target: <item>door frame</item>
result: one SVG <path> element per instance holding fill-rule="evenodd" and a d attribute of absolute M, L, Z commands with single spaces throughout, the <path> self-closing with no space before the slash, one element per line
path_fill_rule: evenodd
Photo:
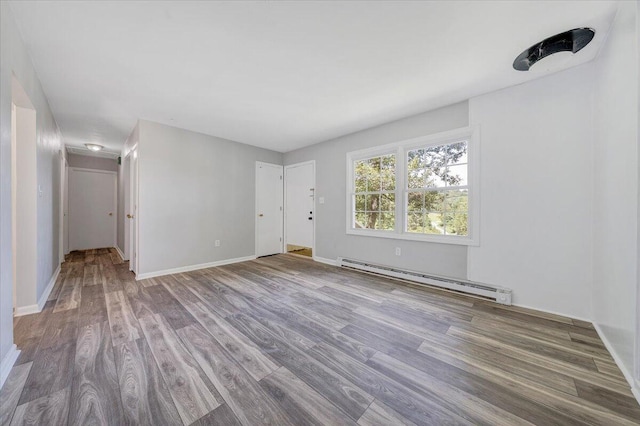
<path fill-rule="evenodd" d="M 272 167 L 279 167 L 282 171 L 284 166 L 280 164 L 269 163 L 265 162 L 257 161 L 255 163 L 255 184 L 254 188 L 255 193 L 254 206 L 254 214 L 255 240 L 254 255 L 258 258 L 258 247 L 259 241 L 258 234 L 258 181 L 258 169 L 260 165 Z M 284 183 L 284 172 L 283 170 L 282 178 L 283 204 L 281 214 L 281 230 L 280 253 L 284 253 Z"/>
<path fill-rule="evenodd" d="M 299 166 L 312 165 L 313 167 L 313 178 L 312 182 L 313 194 L 313 221 L 312 252 L 312 259 L 316 259 L 316 221 L 317 217 L 316 188 L 316 164 L 315 160 L 310 160 L 308 161 L 302 162 L 284 166 L 283 201 L 283 243 L 283 253 L 287 253 L 286 246 L 287 248 L 287 235 L 286 233 L 287 225 L 287 170 Z"/>
<path fill-rule="evenodd" d="M 125 233 L 128 233 L 128 247 L 125 248 L 129 263 L 129 270 L 137 274 L 139 263 L 139 219 L 139 164 L 138 143 L 136 143 L 129 151 L 125 157 L 125 164 L 127 164 L 129 169 L 125 176 L 128 176 L 128 186 L 125 181 L 126 191 L 125 198 L 129 198 L 125 202 L 125 208 L 128 207 L 129 213 L 125 212 L 124 220 L 128 219 L 125 215 L 131 214 L 133 217 L 125 222 L 126 226 Z M 135 173 L 133 171 L 135 165 Z"/>
<path fill-rule="evenodd" d="M 65 225 L 65 196 L 68 189 L 67 186 L 67 160 L 63 150 L 64 148 L 59 151 L 60 165 L 60 196 L 59 203 L 60 201 L 59 224 L 59 263 L 63 263 L 66 254 L 64 244 L 66 228 Z"/>
<path fill-rule="evenodd" d="M 112 247 L 116 247 L 117 243 L 117 226 L 118 220 L 117 201 L 118 187 L 117 172 L 105 170 L 84 168 L 76 167 L 69 167 L 69 170 L 75 172 L 77 171 L 82 172 L 87 172 L 114 175 L 115 186 L 113 202 L 113 206 L 114 218 Z"/>

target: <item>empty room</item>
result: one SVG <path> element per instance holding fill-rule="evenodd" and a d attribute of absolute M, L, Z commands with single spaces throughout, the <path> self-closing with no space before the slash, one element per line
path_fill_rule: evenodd
<path fill-rule="evenodd" d="M 640 1 L 484 1 L 0 1 L 0 425 L 361 425 L 640 425 Z"/>

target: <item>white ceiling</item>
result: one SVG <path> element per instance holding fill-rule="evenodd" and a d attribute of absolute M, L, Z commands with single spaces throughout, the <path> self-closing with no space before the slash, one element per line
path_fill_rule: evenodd
<path fill-rule="evenodd" d="M 521 51 L 544 38 L 572 28 L 586 26 L 596 29 L 595 41 L 573 57 L 568 67 L 591 60 L 596 54 L 618 6 L 615 2 L 567 1 L 297 2 L 201 2 L 13 1 L 11 6 L 67 145 L 96 142 L 118 151 L 139 118 L 145 119 L 284 152 L 448 104 L 546 75 L 512 70 L 512 62 Z"/>

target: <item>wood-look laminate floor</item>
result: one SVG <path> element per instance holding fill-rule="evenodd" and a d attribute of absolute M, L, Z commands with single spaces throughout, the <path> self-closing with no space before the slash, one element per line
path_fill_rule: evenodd
<path fill-rule="evenodd" d="M 375 425 L 464 424 L 509 425 L 640 424 L 640 409 L 614 362 L 590 323 L 533 311 L 499 305 L 459 295 L 415 287 L 387 279 L 321 264 L 296 256 L 284 255 L 137 282 L 113 249 L 102 249 L 71 253 L 63 265 L 61 274 L 42 313 L 15 319 L 15 339 L 22 352 L 0 394 L 0 424 L 215 425 Z"/>

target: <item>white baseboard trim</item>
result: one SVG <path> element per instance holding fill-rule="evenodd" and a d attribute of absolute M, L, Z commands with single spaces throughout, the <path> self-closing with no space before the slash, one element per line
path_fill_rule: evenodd
<path fill-rule="evenodd" d="M 146 273 L 136 275 L 136 280 L 141 280 L 161 276 L 185 272 L 214 267 L 221 266 L 229 264 L 238 263 L 248 261 L 256 259 L 255 255 L 243 257 L 228 259 L 208 263 L 193 265 Z"/>
<path fill-rule="evenodd" d="M 318 262 L 334 266 L 337 266 L 337 261 L 331 259 L 319 257 L 317 256 L 313 256 L 313 260 Z"/>
<path fill-rule="evenodd" d="M 121 250 L 116 244 L 115 247 L 115 248 L 118 253 L 123 260 L 126 260 L 124 254 Z"/>
<path fill-rule="evenodd" d="M 0 390 L 5 382 L 12 368 L 20 353 L 15 344 L 13 344 L 6 355 L 5 355 L 0 364 Z"/>
<path fill-rule="evenodd" d="M 640 388 L 639 386 L 635 386 L 631 388 L 631 390 L 634 396 L 640 405 Z"/>
<path fill-rule="evenodd" d="M 598 324 L 594 322 L 594 327 L 609 353 L 610 353 L 616 364 L 621 371 L 628 383 L 633 394 L 638 402 L 640 404 L 640 389 L 636 388 L 634 379 L 633 378 L 633 373 L 627 369 L 621 360 L 619 356 L 612 345 L 607 338 L 605 334 Z"/>
<path fill-rule="evenodd" d="M 41 312 L 44 307 L 51 292 L 56 282 L 61 270 L 61 265 L 58 265 L 57 269 L 53 274 L 47 286 L 40 297 L 37 304 L 30 305 L 16 308 L 13 316 L 20 316 L 37 313 Z"/>
<path fill-rule="evenodd" d="M 571 319 L 574 319 L 591 323 L 593 323 L 591 319 L 586 318 L 567 314 L 565 313 L 561 313 L 554 311 L 529 306 L 522 304 L 517 303 L 513 303 L 512 306 L 514 306 L 522 308 L 529 309 L 546 313 L 563 317 Z"/>

